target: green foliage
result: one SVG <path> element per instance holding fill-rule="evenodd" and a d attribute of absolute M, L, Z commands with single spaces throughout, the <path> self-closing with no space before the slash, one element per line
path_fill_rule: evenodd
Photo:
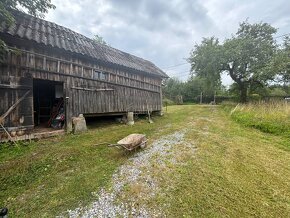
<path fill-rule="evenodd" d="M 231 117 L 236 121 L 246 126 L 253 127 L 260 130 L 264 132 L 270 133 L 278 135 L 290 135 L 290 108 L 287 102 L 282 102 L 276 101 L 278 102 L 273 102 L 267 103 L 259 102 L 246 105 L 239 105 L 234 108 L 231 112 Z"/>
<path fill-rule="evenodd" d="M 217 39 L 213 37 L 209 38 L 204 38 L 201 43 L 200 45 L 195 44 L 195 47 L 191 53 L 190 57 L 188 60 L 191 64 L 191 68 L 192 76 L 198 76 L 203 79 L 209 89 L 215 89 L 215 88 L 220 86 L 220 74 L 219 70 L 221 66 L 220 65 L 220 47 L 218 39 Z"/>
<path fill-rule="evenodd" d="M 276 31 L 276 29 L 265 23 L 253 24 L 249 24 L 247 21 L 240 24 L 240 27 L 236 35 L 231 39 L 226 40 L 223 46 L 224 55 L 222 59 L 223 70 L 226 70 L 234 81 L 237 83 L 239 89 L 241 102 L 245 102 L 247 99 L 247 92 L 249 87 L 253 85 L 259 85 L 263 86 L 265 82 L 271 79 L 276 75 L 271 72 L 263 70 L 267 65 L 271 59 L 275 52 L 276 46 L 273 35 Z"/>
<path fill-rule="evenodd" d="M 200 95 L 201 91 L 204 95 L 213 95 L 215 91 L 217 91 L 218 88 L 210 82 L 207 78 L 195 76 L 188 80 L 187 85 L 188 90 L 190 90 L 192 91 L 188 93 L 190 93 L 194 96 L 196 96 Z"/>
<path fill-rule="evenodd" d="M 290 83 L 290 39 L 289 37 L 285 37 L 284 42 L 282 46 L 280 46 L 280 49 L 276 51 L 275 55 L 273 56 L 271 60 L 265 68 L 264 70 L 268 72 L 271 72 L 277 75 L 275 79 L 278 82 L 282 82 L 289 85 Z"/>
<path fill-rule="evenodd" d="M 246 21 L 241 23 L 237 32 L 231 39 L 226 39 L 224 43 L 219 44 L 218 39 L 212 37 L 203 40 L 200 45 L 196 45 L 190 55 L 189 61 L 192 67 L 192 72 L 197 75 L 204 77 L 211 81 L 218 83 L 220 73 L 227 72 L 235 82 L 239 91 L 240 99 L 243 102 L 247 101 L 247 93 L 250 86 L 258 85 L 262 86 L 269 80 L 273 79 L 277 73 L 272 71 L 266 70 L 273 57 L 277 50 L 277 46 L 272 35 L 276 33 L 276 29 L 266 23 L 251 24 Z"/>
<path fill-rule="evenodd" d="M 176 96 L 181 95 L 183 94 L 184 84 L 184 83 L 176 78 L 169 78 L 169 79 L 165 81 L 165 83 L 163 87 L 163 93 L 166 99 L 167 98 L 171 100 L 171 101 L 175 101 Z"/>
<path fill-rule="evenodd" d="M 276 84 L 269 86 L 267 91 L 269 92 L 269 95 L 276 96 L 285 96 L 290 95 L 290 85 L 284 84 Z"/>
<path fill-rule="evenodd" d="M 260 101 L 261 100 L 261 96 L 258 94 L 254 93 L 249 95 L 249 99 L 252 101 Z"/>
<path fill-rule="evenodd" d="M 276 87 L 270 90 L 270 95 L 273 96 L 286 96 L 287 94 L 287 93 L 284 89 L 279 87 Z"/>
<path fill-rule="evenodd" d="M 11 10 L 19 10 L 20 7 L 27 11 L 31 15 L 39 17 L 43 17 L 44 15 L 43 14 L 48 12 L 49 9 L 55 9 L 55 5 L 51 4 L 51 0 L 1 0 L 0 3 L 0 15 L 1 19 L 9 25 L 11 25 L 14 21 L 13 15 L 11 14 Z"/>
<path fill-rule="evenodd" d="M 184 82 L 181 81 L 176 78 L 170 78 L 166 81 L 165 82 L 163 89 L 163 93 L 165 97 L 177 103 L 176 100 L 178 96 L 182 96 L 184 102 L 195 102 L 199 100 L 196 100 L 200 97 L 201 91 L 203 94 L 203 96 L 206 96 L 212 99 L 213 99 L 214 94 L 224 94 L 225 92 L 224 88 L 221 85 L 217 86 L 213 86 L 209 84 L 209 80 L 203 77 L 196 76 L 192 76 L 188 81 Z"/>
<path fill-rule="evenodd" d="M 104 38 L 98 35 L 94 35 L 94 36 L 93 40 L 98 43 L 105 45 L 108 45 L 107 42 L 103 39 Z"/>
<path fill-rule="evenodd" d="M 166 98 L 162 98 L 164 99 L 162 100 L 163 102 L 162 101 L 163 106 L 163 107 L 173 105 L 175 104 L 174 101 L 171 100 Z"/>
<path fill-rule="evenodd" d="M 55 9 L 55 5 L 51 4 L 51 0 L 0 0 L 0 18 L 1 22 L 3 21 L 7 24 L 5 25 L 11 26 L 14 22 L 15 21 L 13 15 L 10 11 L 17 10 L 21 10 L 20 8 L 24 9 L 25 10 L 30 14 L 34 16 L 40 17 L 44 17 L 44 13 L 47 13 L 49 9 Z M 9 50 L 7 46 L 4 42 L 4 41 L 0 39 L 0 62 L 2 62 L 6 56 L 6 52 Z"/>

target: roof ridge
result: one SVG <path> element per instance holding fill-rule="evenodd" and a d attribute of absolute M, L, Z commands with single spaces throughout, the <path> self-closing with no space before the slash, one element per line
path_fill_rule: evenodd
<path fill-rule="evenodd" d="M 69 51 L 89 56 L 95 59 L 123 66 L 148 73 L 149 74 L 154 74 L 159 75 L 162 77 L 168 77 L 163 71 L 150 61 L 123 51 L 108 45 L 101 44 L 86 36 L 73 30 L 50 21 L 24 13 L 20 11 L 13 11 L 15 19 L 15 26 L 8 28 L 6 28 L 6 32 L 11 35 L 23 38 L 54 47 L 60 48 Z M 2 28 L 0 28 L 0 32 L 5 32 Z"/>

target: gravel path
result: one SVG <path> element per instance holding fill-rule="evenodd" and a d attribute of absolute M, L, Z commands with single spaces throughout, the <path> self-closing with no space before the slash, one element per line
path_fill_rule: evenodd
<path fill-rule="evenodd" d="M 154 141 L 150 147 L 137 153 L 129 159 L 127 164 L 121 166 L 112 177 L 112 186 L 111 190 L 106 190 L 102 189 L 99 193 L 95 193 L 97 200 L 88 207 L 82 208 L 77 208 L 73 210 L 69 210 L 68 213 L 69 217 L 73 218 L 80 217 L 145 217 L 162 217 L 162 211 L 153 210 L 136 204 L 136 196 L 131 196 L 126 199 L 126 203 L 121 202 L 120 198 L 127 187 L 140 186 L 143 191 L 140 191 L 138 198 L 146 199 L 151 198 L 158 192 L 158 185 L 151 173 L 154 167 L 154 163 L 156 163 L 160 166 L 166 167 L 166 164 L 176 164 L 175 153 L 178 149 L 174 149 L 174 147 L 181 144 L 185 146 L 194 150 L 194 146 L 188 143 L 184 142 L 185 130 L 174 133 L 170 135 L 165 136 L 158 140 Z"/>

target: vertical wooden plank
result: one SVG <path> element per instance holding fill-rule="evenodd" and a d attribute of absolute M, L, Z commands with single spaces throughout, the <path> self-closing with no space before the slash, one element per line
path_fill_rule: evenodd
<path fill-rule="evenodd" d="M 28 53 L 26 53 L 26 67 L 30 67 L 30 54 Z"/>
<path fill-rule="evenodd" d="M 46 57 L 43 57 L 43 68 L 41 69 L 46 70 Z"/>
<path fill-rule="evenodd" d="M 73 75 L 73 64 L 71 62 L 70 66 L 70 70 L 69 74 L 72 75 Z"/>
<path fill-rule="evenodd" d="M 57 61 L 57 71 L 59 74 L 60 70 L 60 61 Z"/>

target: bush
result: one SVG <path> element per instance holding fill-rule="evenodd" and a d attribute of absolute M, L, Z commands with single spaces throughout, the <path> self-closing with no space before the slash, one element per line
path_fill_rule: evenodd
<path fill-rule="evenodd" d="M 249 100 L 252 101 L 260 101 L 261 100 L 261 96 L 258 94 L 252 94 L 249 96 Z"/>
<path fill-rule="evenodd" d="M 167 98 L 164 98 L 162 102 L 163 106 L 175 105 L 175 103 L 171 100 Z"/>

